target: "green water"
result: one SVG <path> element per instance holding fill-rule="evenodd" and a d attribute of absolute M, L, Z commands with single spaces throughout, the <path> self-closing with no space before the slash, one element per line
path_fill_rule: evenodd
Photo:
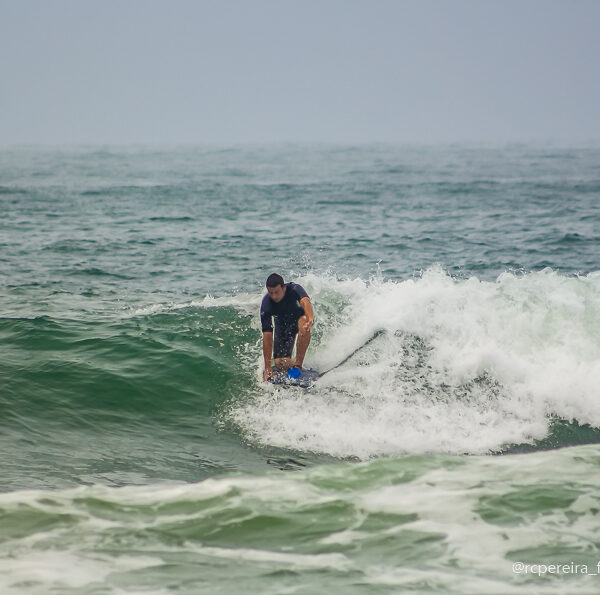
<path fill-rule="evenodd" d="M 600 428 L 597 400 L 600 381 L 599 150 L 596 146 L 338 147 L 323 145 L 215 148 L 96 148 L 2 150 L 0 164 L 0 435 L 0 585 L 2 592 L 29 593 L 355 593 L 439 592 L 444 593 L 596 593 L 599 560 L 597 482 Z M 269 386 L 261 382 L 262 347 L 258 313 L 266 276 L 274 270 L 301 284 L 310 295 L 317 315 L 306 364 L 326 374 L 309 390 Z"/>

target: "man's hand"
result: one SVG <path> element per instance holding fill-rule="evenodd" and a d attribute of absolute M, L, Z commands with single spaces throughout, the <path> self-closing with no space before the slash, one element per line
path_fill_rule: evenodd
<path fill-rule="evenodd" d="M 299 325 L 300 329 L 302 332 L 306 332 L 310 331 L 311 327 L 312 327 L 314 322 L 314 318 L 304 315 L 299 321 Z"/>
<path fill-rule="evenodd" d="M 263 381 L 266 381 L 273 378 L 273 373 L 271 368 L 267 369 L 265 369 L 263 373 Z"/>
<path fill-rule="evenodd" d="M 309 297 L 304 297 L 300 300 L 300 304 L 304 311 L 304 315 L 299 318 L 298 324 L 298 330 L 304 333 L 308 333 L 313 325 L 314 321 L 314 313 L 311 301 Z"/>

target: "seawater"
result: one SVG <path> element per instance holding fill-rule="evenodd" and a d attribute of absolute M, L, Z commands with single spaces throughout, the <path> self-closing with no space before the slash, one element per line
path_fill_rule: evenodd
<path fill-rule="evenodd" d="M 0 150 L 0 492 L 0 588 L 6 593 L 241 593 L 394 593 L 406 591 L 452 593 L 594 593 L 598 592 L 600 419 L 597 403 L 600 378 L 600 144 L 583 146 L 533 145 L 415 147 L 299 145 L 228 147 L 139 147 L 13 148 Z M 260 383 L 262 355 L 258 312 L 266 276 L 274 270 L 305 286 L 313 302 L 317 318 L 306 364 L 326 374 L 308 391 Z"/>

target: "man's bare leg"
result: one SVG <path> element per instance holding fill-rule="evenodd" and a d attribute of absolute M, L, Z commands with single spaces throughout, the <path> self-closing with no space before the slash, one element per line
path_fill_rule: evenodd
<path fill-rule="evenodd" d="M 298 321 L 298 332 L 296 350 L 295 367 L 302 368 L 305 355 L 311 340 L 310 328 L 308 325 L 308 320 L 306 316 L 302 316 Z"/>

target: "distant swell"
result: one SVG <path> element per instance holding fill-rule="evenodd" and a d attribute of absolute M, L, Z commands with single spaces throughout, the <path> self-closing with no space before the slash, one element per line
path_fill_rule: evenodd
<path fill-rule="evenodd" d="M 149 221 L 158 222 L 181 222 L 192 221 L 195 219 L 194 218 L 186 216 L 182 216 L 180 217 L 150 217 Z"/>

